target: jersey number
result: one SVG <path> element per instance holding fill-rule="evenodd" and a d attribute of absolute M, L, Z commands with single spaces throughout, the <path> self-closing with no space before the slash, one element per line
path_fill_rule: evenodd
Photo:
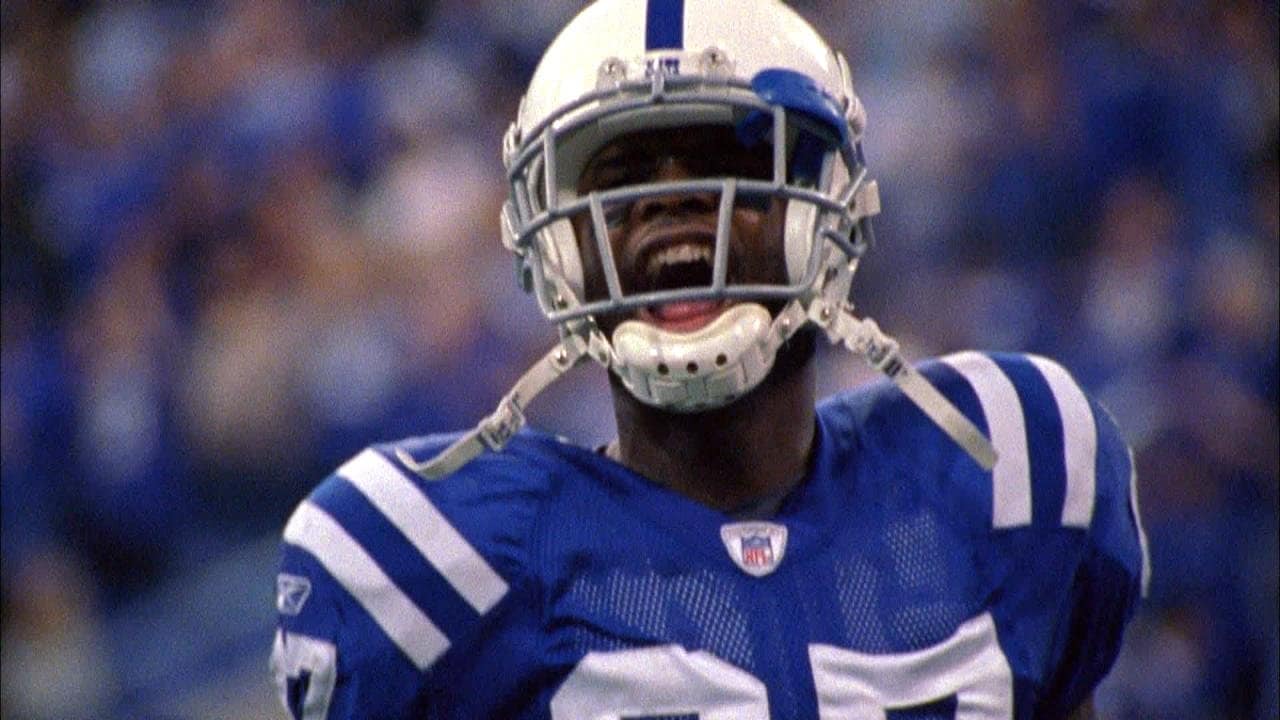
<path fill-rule="evenodd" d="M 1008 720 L 1014 716 L 1012 672 L 998 644 L 994 624 L 988 613 L 964 623 L 947 641 L 923 650 L 899 654 L 866 654 L 822 644 L 809 645 L 820 720 L 884 720 L 888 710 L 922 705 L 954 696 L 956 720 Z M 590 653 L 580 662 L 551 700 L 552 720 L 618 720 L 631 717 L 695 715 L 701 720 L 770 720 L 766 686 L 749 673 L 705 652 L 689 652 L 676 644 L 603 653 Z"/>
<path fill-rule="evenodd" d="M 336 680 L 336 648 L 332 643 L 304 635 L 278 630 L 274 641 L 270 664 L 277 684 L 277 689 L 283 703 L 293 716 L 299 720 L 326 720 Z"/>

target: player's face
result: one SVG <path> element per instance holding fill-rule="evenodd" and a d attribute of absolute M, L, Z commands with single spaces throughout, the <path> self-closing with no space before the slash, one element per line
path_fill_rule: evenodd
<path fill-rule="evenodd" d="M 688 287 L 708 287 L 711 283 L 719 203 L 718 192 L 661 196 L 605 207 L 611 247 L 623 291 L 630 294 Z M 748 149 L 739 142 L 732 128 L 717 126 L 645 131 L 627 135 L 607 145 L 588 162 L 577 187 L 581 194 L 639 183 L 733 177 L 767 180 L 772 177 L 772 148 L 765 143 Z M 782 203 L 777 200 L 739 196 L 731 216 L 727 284 L 786 283 Z M 725 301 L 676 302 L 642 308 L 633 317 L 674 332 L 690 332 L 708 324 L 732 303 Z M 589 216 L 574 218 L 583 264 L 586 295 L 589 300 L 607 298 L 608 294 Z M 600 318 L 606 332 L 626 318 Z"/>

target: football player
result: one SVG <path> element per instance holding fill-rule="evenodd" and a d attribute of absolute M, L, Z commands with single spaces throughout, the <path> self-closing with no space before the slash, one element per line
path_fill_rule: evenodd
<path fill-rule="evenodd" d="M 692 719 L 945 718 L 957 720 L 1086 717 L 1093 689 L 1109 669 L 1144 586 L 1145 556 L 1134 496 L 1132 459 L 1111 418 L 1055 362 L 1035 356 L 965 352 L 912 367 L 873 322 L 855 317 L 849 291 L 880 203 L 860 150 L 866 119 L 845 61 L 799 16 L 776 0 L 599 0 L 573 19 L 544 54 L 503 145 L 511 192 L 500 220 L 522 282 L 557 329 L 559 340 L 475 430 L 457 436 L 420 438 L 369 448 L 345 464 L 302 502 L 285 527 L 272 667 L 285 704 L 296 718 Z M 545 385 L 584 360 L 609 368 L 619 436 L 595 451 L 523 427 L 523 408 Z M 813 353 L 823 337 L 869 359 L 887 379 L 816 403 Z"/>

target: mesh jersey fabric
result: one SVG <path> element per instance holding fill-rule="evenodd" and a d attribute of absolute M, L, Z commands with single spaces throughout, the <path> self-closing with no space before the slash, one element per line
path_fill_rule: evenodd
<path fill-rule="evenodd" d="M 419 438 L 368 449 L 318 486 L 286 528 L 280 576 L 308 590 L 302 604 L 283 598 L 273 661 L 285 705 L 299 718 L 560 718 L 551 707 L 601 708 L 620 718 L 715 717 L 720 696 L 762 697 L 764 717 L 810 719 L 833 708 L 878 705 L 886 718 L 1060 717 L 1080 703 L 1109 669 L 1141 592 L 1144 557 L 1128 450 L 1111 418 L 1049 362 L 1032 356 L 963 354 L 923 364 L 920 370 L 995 441 L 1004 467 L 985 473 L 891 385 L 880 382 L 827 399 L 818 406 L 816 441 L 809 472 L 768 522 L 786 529 L 786 545 L 771 573 L 755 578 L 733 562 L 720 533 L 734 519 L 673 493 L 592 451 L 535 431 L 522 432 L 502 453 L 486 453 L 444 481 L 423 481 L 395 462 L 395 447 L 424 458 L 448 444 L 449 437 Z M 663 682 L 699 686 L 685 706 L 649 699 Z M 983 688 L 1008 686 L 1006 700 L 984 700 Z"/>

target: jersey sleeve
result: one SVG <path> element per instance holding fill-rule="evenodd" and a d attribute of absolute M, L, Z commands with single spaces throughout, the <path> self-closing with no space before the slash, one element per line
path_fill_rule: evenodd
<path fill-rule="evenodd" d="M 1064 718 L 1085 700 L 1110 669 L 1119 650 L 1125 628 L 1144 593 L 1148 571 L 1145 539 L 1139 519 L 1131 452 L 1114 420 L 1059 364 L 1037 355 L 964 353 L 945 357 L 927 372 L 988 434 L 1000 458 L 990 474 L 965 485 L 984 488 L 982 520 L 992 548 L 982 566 L 1000 603 L 996 614 L 1027 652 L 1013 660 L 1016 672 L 1035 679 L 1035 717 Z"/>
<path fill-rule="evenodd" d="M 1110 414 L 1094 400 L 1090 402 L 1097 425 L 1098 449 L 1095 500 L 1082 555 L 1070 589 L 1070 614 L 1060 623 L 1052 669 L 1037 707 L 1037 717 L 1065 717 L 1086 700 L 1109 671 L 1119 652 L 1125 630 L 1149 584 L 1149 558 L 1139 513 L 1133 455 Z"/>
<path fill-rule="evenodd" d="M 515 524 L 481 517 L 493 503 L 467 493 L 468 478 L 446 480 L 440 487 L 453 483 L 454 494 L 468 495 L 477 510 L 469 515 L 445 493 L 437 493 L 390 458 L 390 454 L 371 447 L 345 464 L 298 506 L 285 527 L 277 586 L 278 624 L 269 664 L 282 702 L 296 720 L 433 717 L 434 708 L 448 701 L 447 658 L 468 651 L 510 593 L 510 579 L 520 571 L 519 544 L 509 536 Z"/>

